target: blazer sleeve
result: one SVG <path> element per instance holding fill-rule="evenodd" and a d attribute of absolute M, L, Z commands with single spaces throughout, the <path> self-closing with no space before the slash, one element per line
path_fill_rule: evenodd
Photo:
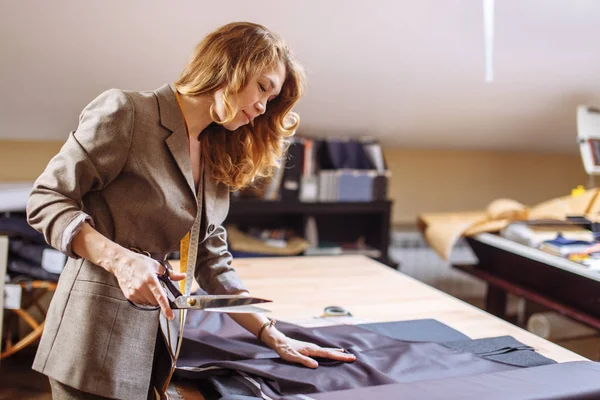
<path fill-rule="evenodd" d="M 81 113 L 77 130 L 71 133 L 58 154 L 52 158 L 44 171 L 35 182 L 27 202 L 27 215 L 29 224 L 44 235 L 45 239 L 51 246 L 73 258 L 80 258 L 71 250 L 71 242 L 86 220 L 93 226 L 93 219 L 84 212 L 82 198 L 89 191 L 100 190 L 114 180 L 123 168 L 127 159 L 131 145 L 134 116 L 134 109 L 126 93 L 115 88 L 103 93 L 91 102 Z"/>
<path fill-rule="evenodd" d="M 230 294 L 239 291 L 247 290 L 243 284 L 237 273 L 231 265 L 232 259 L 232 255 L 228 250 L 226 229 L 220 224 L 209 237 L 204 242 L 199 245 L 195 272 L 195 277 L 201 288 L 210 294 Z"/>

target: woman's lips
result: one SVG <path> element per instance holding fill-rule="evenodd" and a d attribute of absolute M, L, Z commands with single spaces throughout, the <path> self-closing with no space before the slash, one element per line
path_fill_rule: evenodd
<path fill-rule="evenodd" d="M 245 122 L 248 123 L 252 120 L 248 114 L 244 111 L 242 110 L 243 115 L 245 116 L 247 121 Z"/>

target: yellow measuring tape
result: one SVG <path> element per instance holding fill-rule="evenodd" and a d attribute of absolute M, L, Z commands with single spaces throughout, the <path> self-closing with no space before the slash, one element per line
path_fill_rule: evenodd
<path fill-rule="evenodd" d="M 180 242 L 180 273 L 187 274 L 188 257 L 189 253 L 191 232 L 188 232 L 184 238 Z M 188 125 L 187 120 L 183 111 L 183 108 L 179 94 L 177 90 L 175 90 L 174 93 L 179 107 L 183 117 L 186 129 L 186 132 L 189 136 L 189 129 Z M 186 290 L 185 292 L 187 277 L 179 282 L 181 292 L 187 295 Z"/>
<path fill-rule="evenodd" d="M 188 257 L 190 244 L 190 231 L 185 236 L 180 242 L 180 273 L 186 274 L 187 270 Z M 179 282 L 180 290 L 183 294 L 185 291 L 186 279 L 184 279 Z"/>
<path fill-rule="evenodd" d="M 180 273 L 185 274 L 185 278 L 179 282 L 180 290 L 184 295 L 189 295 L 193 279 L 193 273 L 196 262 L 199 239 L 200 223 L 200 215 L 202 214 L 197 213 L 190 232 L 188 232 L 180 242 Z M 170 350 L 172 359 L 171 369 L 168 377 L 162 389 L 162 393 L 166 393 L 175 369 L 176 364 L 180 353 L 186 316 L 186 310 L 181 309 L 179 323 L 179 337 L 174 354 Z M 185 122 L 186 130 L 189 136 L 189 131 L 179 96 L 176 90 L 175 95 L 183 116 Z M 199 187 L 203 188 L 203 173 L 200 177 Z M 169 348 L 172 349 L 172 345 L 169 338 Z M 190 246 L 193 252 L 190 258 Z M 192 264 L 188 271 L 188 263 Z M 169 324 L 167 321 L 167 328 L 169 328 Z M 170 338 L 170 331 L 167 336 Z"/>

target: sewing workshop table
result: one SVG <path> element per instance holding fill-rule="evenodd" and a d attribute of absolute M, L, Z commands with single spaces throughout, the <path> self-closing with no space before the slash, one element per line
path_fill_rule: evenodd
<path fill-rule="evenodd" d="M 477 265 L 454 265 L 454 267 L 483 280 L 487 282 L 486 310 L 502 318 L 506 318 L 507 293 L 515 295 L 557 312 L 600 331 L 600 271 L 591 271 L 583 265 L 507 239 L 495 234 L 483 233 L 466 239 L 478 259 Z"/>
<path fill-rule="evenodd" d="M 533 347 L 541 354 L 559 362 L 587 360 L 585 358 L 537 336 L 503 320 L 366 257 L 360 256 L 334 256 L 234 259 L 234 266 L 252 295 L 273 300 L 266 308 L 272 311 L 269 316 L 278 320 L 298 321 L 320 316 L 325 307 L 334 305 L 344 307 L 358 319 L 379 322 L 424 319 L 435 319 L 465 334 L 473 339 L 506 335 L 512 336 L 519 341 Z M 184 399 L 201 399 L 197 392 L 186 392 Z M 173 262 L 174 267 L 178 269 L 178 263 Z"/>
<path fill-rule="evenodd" d="M 462 265 L 453 265 L 453 267 L 480 279 L 487 283 L 486 306 L 487 311 L 502 318 L 506 318 L 507 297 L 509 293 L 556 312 L 600 331 L 600 272 L 592 271 L 580 264 L 526 245 L 515 242 L 491 233 L 480 233 L 466 239 L 478 260 L 476 264 Z M 420 215 L 417 222 L 423 234 L 429 224 L 443 222 L 457 217 L 452 213 L 433 213 Z M 486 215 L 482 213 L 470 213 L 470 216 L 482 219 Z M 469 216 L 468 212 L 462 215 Z"/>

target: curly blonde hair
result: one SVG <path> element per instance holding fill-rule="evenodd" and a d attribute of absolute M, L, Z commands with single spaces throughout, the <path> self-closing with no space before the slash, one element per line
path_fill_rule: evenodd
<path fill-rule="evenodd" d="M 209 34 L 198 44 L 191 59 L 183 71 L 175 86 L 180 93 L 193 96 L 208 95 L 213 96 L 217 90 L 223 89 L 222 99 L 225 106 L 225 119 L 220 122 L 212 106 L 211 115 L 214 122 L 200 137 L 202 155 L 210 165 L 213 177 L 235 190 L 248 186 L 256 177 L 269 177 L 278 166 L 288 138 L 294 134 L 299 124 L 299 116 L 290 110 L 304 93 L 305 85 L 305 74 L 302 67 L 293 56 L 287 46 L 280 37 L 263 26 L 247 22 L 235 22 L 223 26 Z M 231 102 L 231 97 L 241 91 L 264 72 L 275 67 L 280 61 L 285 65 L 286 75 L 280 94 L 268 104 L 265 114 L 232 132 L 227 132 L 222 125 L 232 120 L 238 111 Z"/>

